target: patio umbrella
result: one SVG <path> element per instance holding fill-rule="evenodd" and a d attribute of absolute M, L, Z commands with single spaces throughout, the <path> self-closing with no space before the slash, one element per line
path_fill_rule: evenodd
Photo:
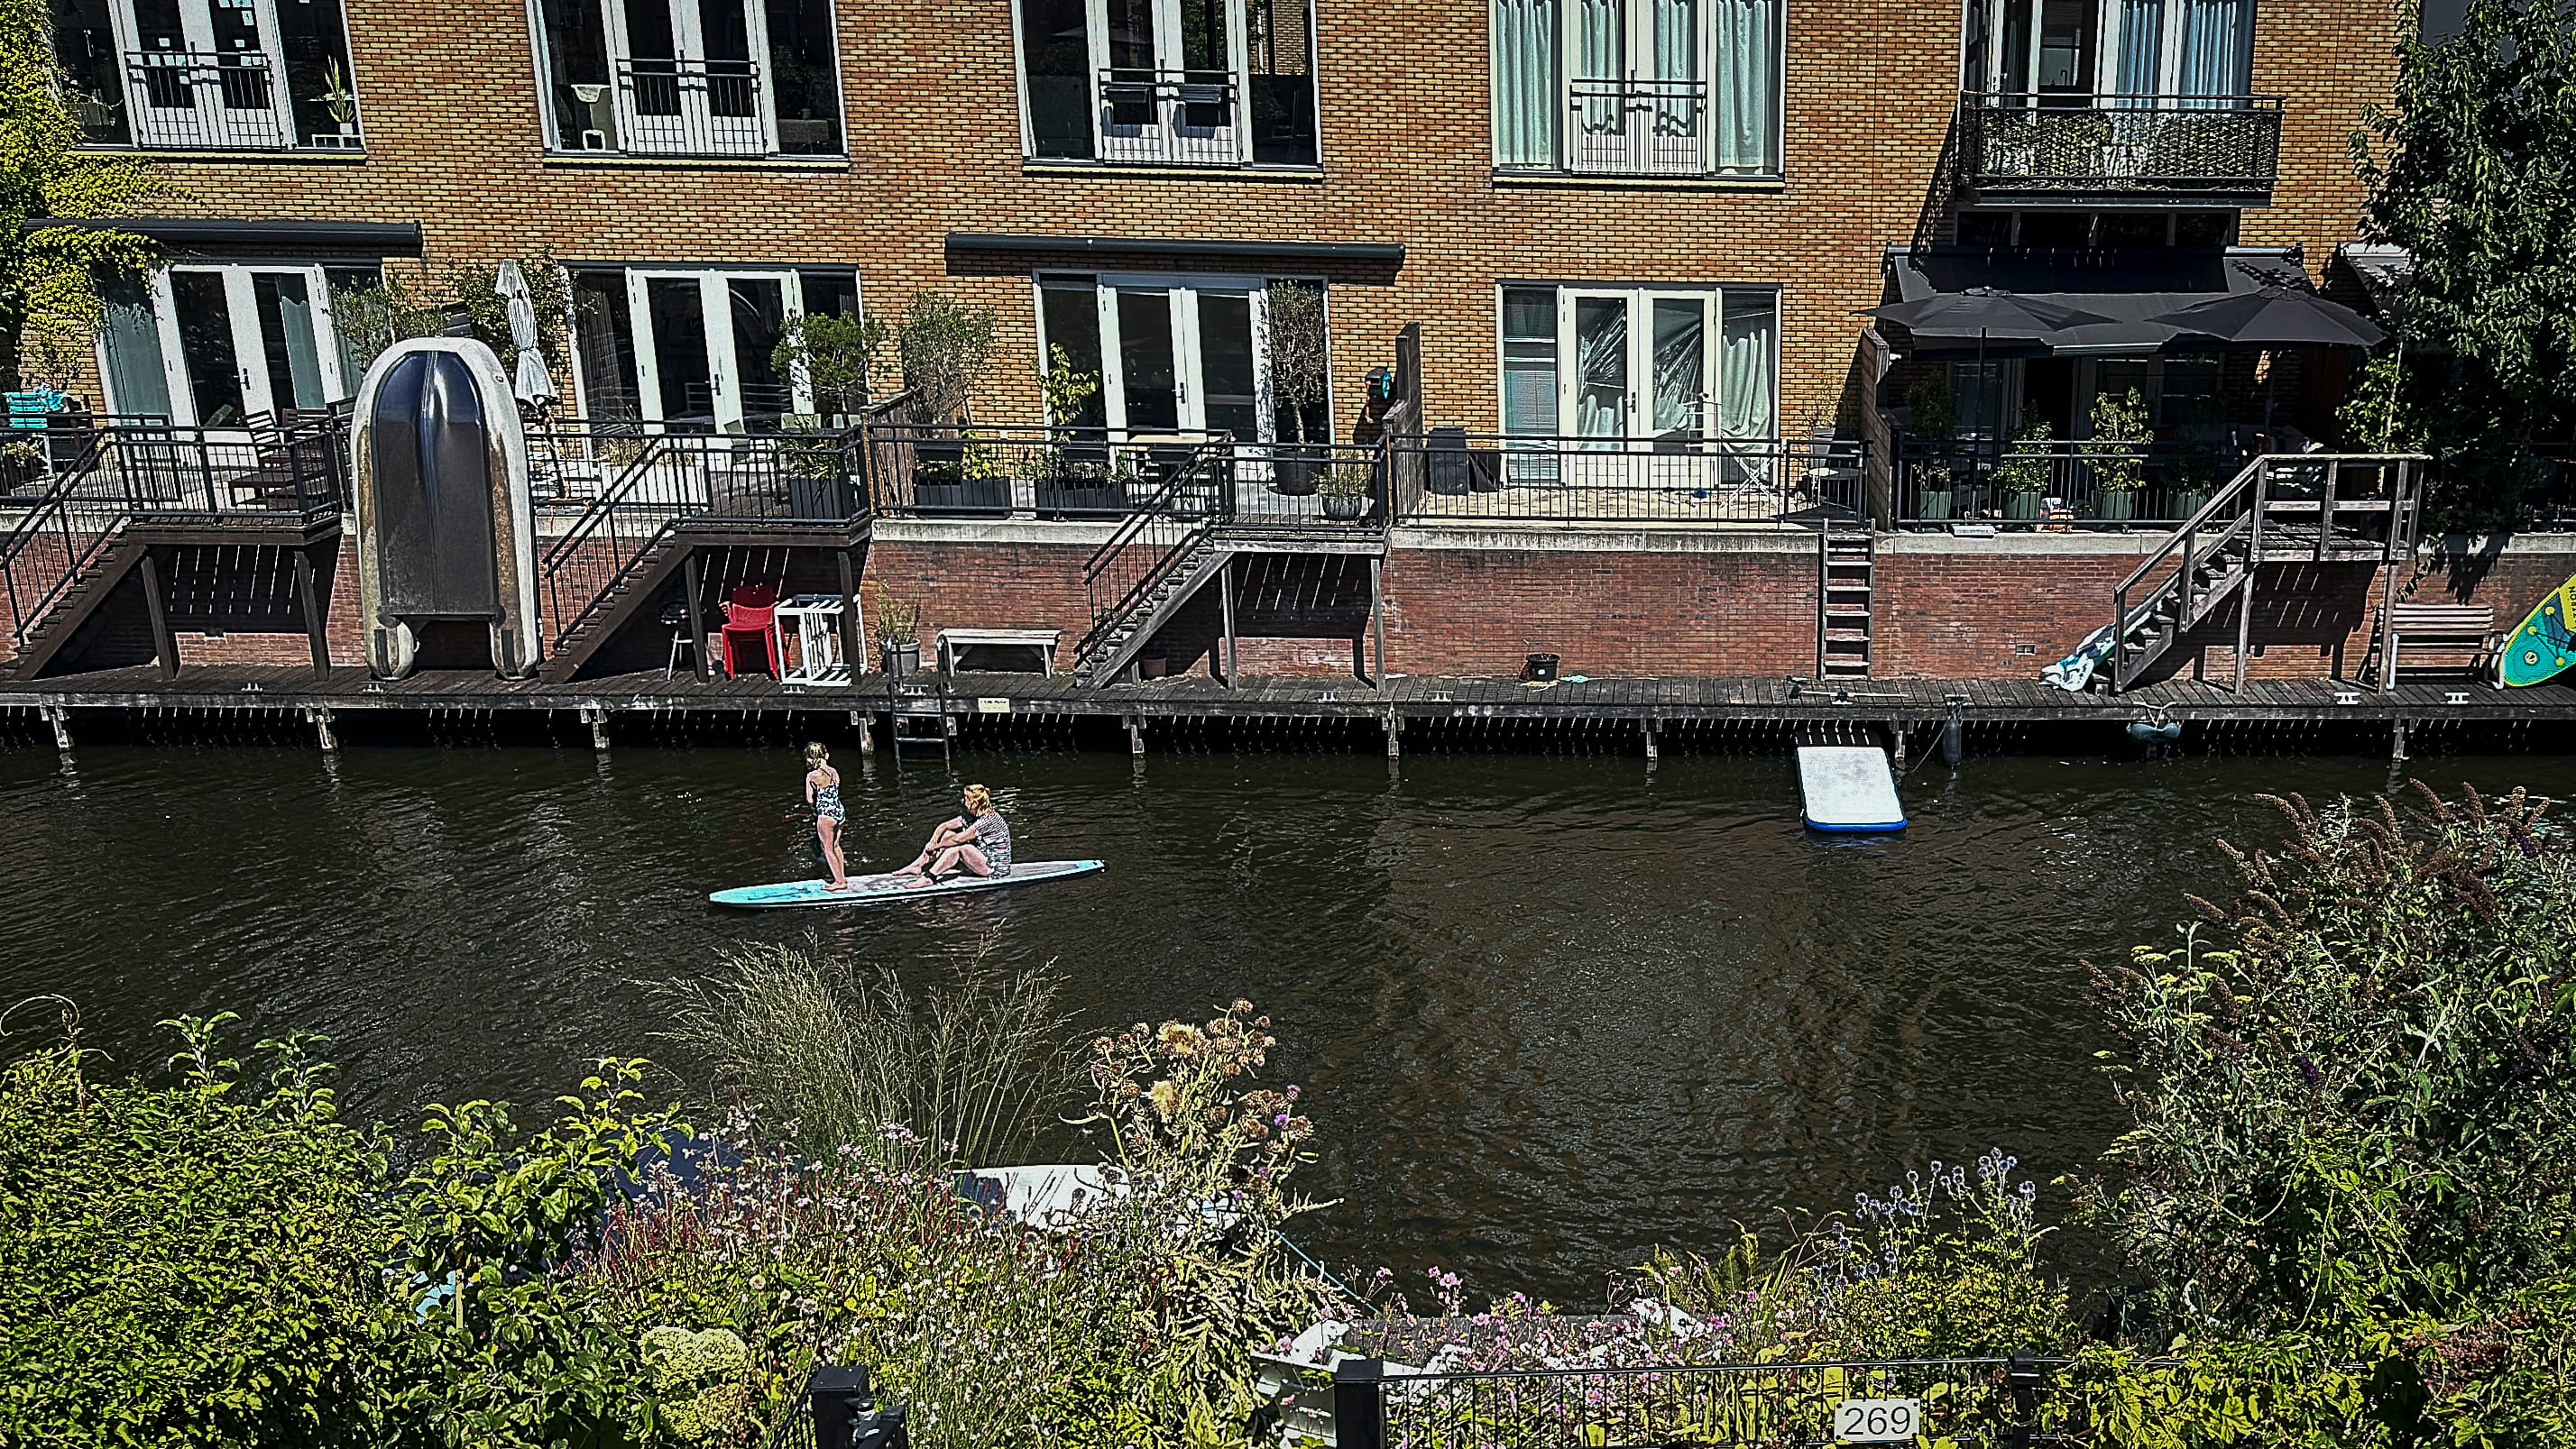
<path fill-rule="evenodd" d="M 2149 319 L 2196 338 L 2266 348 L 2285 346 L 2374 346 L 2386 336 L 2382 328 L 2352 310 L 2308 292 L 2269 285 L 2258 290 L 2222 296 L 2164 313 Z"/>
<path fill-rule="evenodd" d="M 517 357 L 514 393 L 523 402 L 542 406 L 556 401 L 557 392 L 541 353 L 539 324 L 529 287 L 517 262 L 504 259 L 497 269 L 495 291 L 506 303 L 510 331 Z"/>
<path fill-rule="evenodd" d="M 1983 337 L 2013 340 L 2041 340 L 2064 328 L 2111 323 L 2118 320 L 2063 303 L 1986 286 L 1867 309 L 1863 314 L 1895 323 L 1920 336 L 1952 338 Z"/>

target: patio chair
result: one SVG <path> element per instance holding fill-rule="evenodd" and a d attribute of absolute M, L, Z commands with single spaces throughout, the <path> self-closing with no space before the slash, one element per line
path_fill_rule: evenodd
<path fill-rule="evenodd" d="M 738 678 L 737 638 L 756 640 L 769 673 L 775 678 L 779 666 L 771 651 L 777 595 L 775 588 L 765 585 L 754 585 L 735 589 L 726 600 L 720 639 L 724 668 L 728 679 Z"/>

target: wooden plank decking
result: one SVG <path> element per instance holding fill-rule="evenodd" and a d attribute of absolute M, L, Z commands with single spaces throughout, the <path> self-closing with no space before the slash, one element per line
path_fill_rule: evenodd
<path fill-rule="evenodd" d="M 2478 720 L 2576 722 L 2576 688 L 2554 686 L 2506 691 L 2472 679 L 2427 674 L 2388 691 L 2325 680 L 2251 680 L 2243 693 L 2179 678 L 2111 696 L 2067 694 L 2036 680 L 1870 680 L 1798 685 L 1781 678 L 1596 678 L 1537 687 L 1509 679 L 1398 675 L 1379 687 L 1358 679 L 1246 678 L 1237 689 L 1203 675 L 1100 688 L 1068 675 L 961 673 L 943 693 L 933 671 L 910 676 L 895 694 L 878 674 L 851 688 L 782 686 L 767 677 L 706 681 L 654 671 L 558 683 L 501 680 L 480 671 L 425 671 L 403 681 L 371 682 L 361 668 L 337 668 L 324 678 L 308 667 L 209 667 L 184 669 L 173 679 L 146 665 L 49 679 L 0 682 L 0 710 L 433 710 L 781 713 L 856 711 L 883 714 L 897 701 L 905 711 L 1156 718 L 1597 720 L 1633 723 L 1792 722 L 1838 719 L 1926 722 L 1957 712 L 1969 722 L 2118 722 L 2159 717 L 2185 721 Z"/>

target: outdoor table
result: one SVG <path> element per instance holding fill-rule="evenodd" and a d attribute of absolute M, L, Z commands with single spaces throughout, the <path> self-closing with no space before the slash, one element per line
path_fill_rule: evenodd
<path fill-rule="evenodd" d="M 851 667 L 842 654 L 842 619 L 848 604 L 844 596 L 831 594 L 801 594 L 778 603 L 773 618 L 779 679 L 782 684 L 848 687 L 852 682 Z M 791 637 L 796 647 L 789 650 Z"/>

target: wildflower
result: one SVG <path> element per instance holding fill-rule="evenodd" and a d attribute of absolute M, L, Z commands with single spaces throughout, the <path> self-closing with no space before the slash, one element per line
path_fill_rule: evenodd
<path fill-rule="evenodd" d="M 1186 1059 L 1196 1055 L 1206 1044 L 1205 1037 L 1196 1029 L 1180 1022 L 1174 1021 L 1165 1023 L 1159 1035 L 1159 1042 L 1163 1049 L 1172 1056 Z"/>
<path fill-rule="evenodd" d="M 1167 1079 L 1155 1082 L 1146 1094 L 1158 1114 L 1168 1120 L 1177 1114 L 1180 1108 L 1180 1090 L 1173 1081 Z"/>

